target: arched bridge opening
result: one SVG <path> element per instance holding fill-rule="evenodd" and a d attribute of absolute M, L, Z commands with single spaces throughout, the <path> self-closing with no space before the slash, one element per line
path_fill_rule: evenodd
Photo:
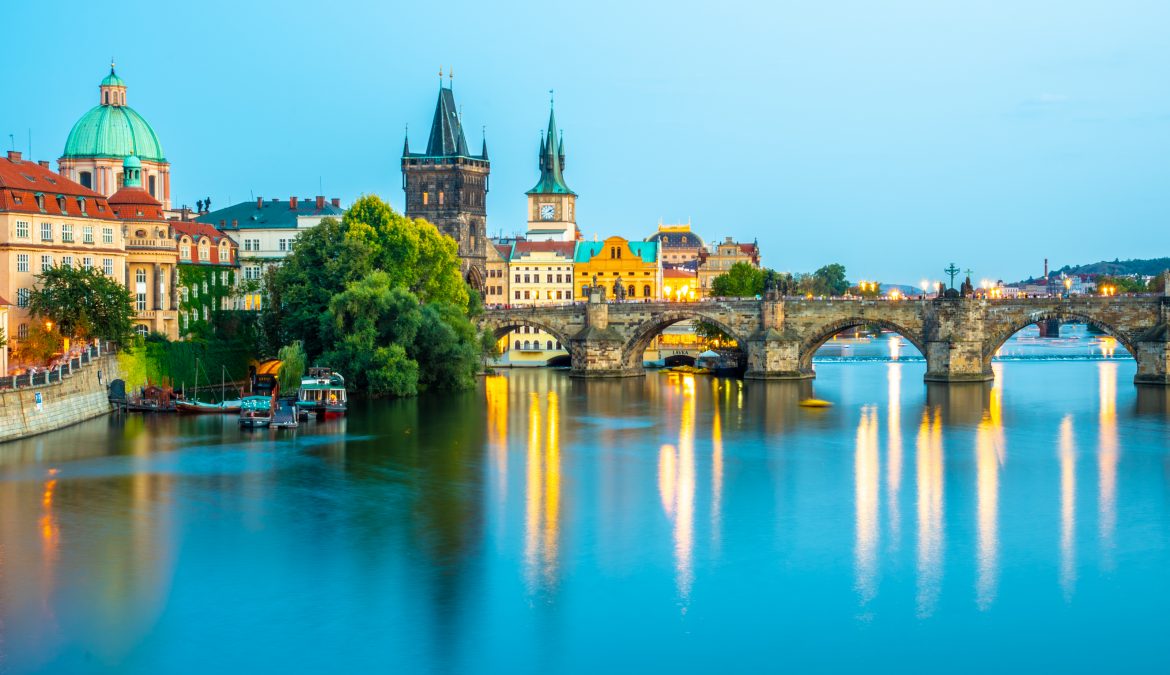
<path fill-rule="evenodd" d="M 983 356 L 985 369 L 990 369 L 991 363 L 1007 342 L 1033 325 L 1042 324 L 1064 325 L 1069 324 L 1083 324 L 1089 327 L 1091 331 L 1107 336 L 1100 346 L 1101 354 L 1110 357 L 1127 355 L 1137 359 L 1138 351 L 1133 336 L 1127 334 L 1109 322 L 1084 313 L 1059 310 L 1049 310 L 1030 313 L 1013 319 L 990 334 L 984 343 Z M 1121 348 L 1119 355 L 1117 347 Z"/>
<path fill-rule="evenodd" d="M 690 359 L 681 359 L 684 363 L 666 363 L 667 366 L 680 365 L 694 365 L 694 360 L 700 353 L 713 347 L 728 360 L 742 361 L 743 338 L 738 331 L 722 318 L 702 311 L 681 308 L 660 314 L 634 327 L 623 351 L 623 364 L 626 369 L 641 370 L 647 349 L 662 335 L 672 336 L 665 332 L 671 327 L 683 322 L 693 321 L 695 330 L 676 333 L 683 339 L 676 350 L 686 354 L 671 354 L 666 357 L 686 356 Z M 715 329 L 716 335 L 703 335 L 698 331 L 700 323 Z M 669 350 L 669 340 L 659 340 L 659 350 Z"/>
<path fill-rule="evenodd" d="M 800 352 L 800 367 L 803 372 L 811 372 L 813 359 L 819 351 L 838 336 L 847 335 L 882 335 L 889 332 L 885 353 L 873 352 L 874 358 L 885 357 L 896 360 L 916 352 L 924 359 L 926 354 L 925 337 L 919 332 L 894 321 L 870 317 L 855 316 L 837 320 L 819 327 L 808 334 L 802 341 Z M 832 355 L 847 357 L 860 355 L 856 349 L 861 343 L 845 343 Z"/>

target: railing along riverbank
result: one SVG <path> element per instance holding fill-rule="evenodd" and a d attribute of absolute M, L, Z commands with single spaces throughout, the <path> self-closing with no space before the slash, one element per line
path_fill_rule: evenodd
<path fill-rule="evenodd" d="M 90 346 L 75 356 L 66 359 L 50 367 L 40 368 L 31 368 L 28 372 L 18 375 L 11 375 L 0 378 L 0 390 L 14 390 L 48 385 L 62 382 L 64 378 L 99 359 L 104 354 L 99 343 Z"/>

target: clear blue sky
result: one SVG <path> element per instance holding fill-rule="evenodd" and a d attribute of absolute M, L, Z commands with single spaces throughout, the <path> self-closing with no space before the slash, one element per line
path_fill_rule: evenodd
<path fill-rule="evenodd" d="M 455 67 L 455 93 L 474 149 L 486 125 L 493 171 L 488 207 L 491 233 L 522 231 L 526 191 L 536 180 L 537 132 L 547 123 L 548 89 L 556 89 L 557 118 L 565 133 L 568 184 L 579 193 L 579 222 L 586 235 L 645 237 L 662 221 L 690 221 L 704 238 L 759 239 L 767 266 L 801 272 L 835 260 L 846 264 L 850 277 L 909 283 L 940 272 L 951 259 L 981 277 L 1015 279 L 1040 271 L 1044 256 L 1055 266 L 1103 259 L 1170 255 L 1170 4 L 1162 0 L 971 2 L 927 0 L 768 2 L 398 2 L 285 2 L 57 3 L 51 12 L 27 2 L 5 9 L 6 36 L 14 47 L 7 58 L 0 133 L 14 133 L 22 151 L 31 127 L 35 158 L 57 160 L 72 123 L 98 100 L 96 88 L 112 54 L 129 86 L 129 102 L 156 128 L 171 163 L 176 204 L 210 195 L 217 207 L 248 198 L 316 195 L 320 176 L 326 195 L 349 200 L 371 191 L 402 207 L 399 160 L 405 123 L 415 148 L 423 147 L 433 110 L 438 67 Z"/>

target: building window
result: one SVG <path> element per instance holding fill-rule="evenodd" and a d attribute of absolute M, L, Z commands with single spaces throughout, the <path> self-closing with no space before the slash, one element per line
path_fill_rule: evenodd
<path fill-rule="evenodd" d="M 90 244 L 94 243 L 93 228 L 92 226 L 87 225 L 83 227 L 83 243 Z M 104 228 L 109 231 L 110 235 L 109 241 L 104 243 L 113 243 L 112 228 Z"/>
<path fill-rule="evenodd" d="M 629 297 L 636 297 L 636 289 L 634 285 L 630 285 L 628 288 L 628 293 Z"/>
<path fill-rule="evenodd" d="M 205 321 L 209 319 L 209 307 L 206 305 L 204 305 L 203 310 L 203 318 Z"/>
<path fill-rule="evenodd" d="M 147 307 L 147 297 L 145 292 L 140 292 L 136 294 L 136 307 L 137 311 L 141 312 L 146 311 Z"/>
<path fill-rule="evenodd" d="M 16 272 L 29 272 L 29 254 L 17 254 L 16 259 Z"/>
<path fill-rule="evenodd" d="M 226 286 L 228 283 L 227 275 L 227 271 L 221 271 L 220 276 L 221 285 Z"/>
<path fill-rule="evenodd" d="M 546 340 L 546 349 L 548 350 L 552 350 L 553 348 L 553 344 L 552 340 L 548 340 L 547 342 Z"/>
<path fill-rule="evenodd" d="M 515 283 L 519 283 L 521 279 L 521 275 L 520 274 L 516 274 L 515 277 Z"/>
<path fill-rule="evenodd" d="M 202 285 L 202 289 L 204 294 L 208 294 L 208 281 L 204 280 Z"/>
<path fill-rule="evenodd" d="M 518 291 L 514 291 L 514 299 L 519 300 L 521 296 L 520 295 L 520 291 L 516 290 Z"/>
<path fill-rule="evenodd" d="M 181 290 L 181 302 L 184 304 L 188 303 L 190 298 L 189 288 L 184 286 Z"/>
<path fill-rule="evenodd" d="M 63 268 L 70 269 L 73 267 L 73 256 L 63 256 L 61 261 L 61 265 Z"/>
<path fill-rule="evenodd" d="M 525 276 L 524 274 L 524 283 L 531 283 L 530 278 L 531 275 L 526 274 Z"/>
<path fill-rule="evenodd" d="M 62 241 L 66 243 L 73 243 L 73 226 L 70 224 L 62 224 Z"/>
<path fill-rule="evenodd" d="M 52 224 L 47 222 L 41 222 L 41 241 L 52 241 L 53 237 L 53 233 Z"/>
<path fill-rule="evenodd" d="M 17 290 L 17 306 L 23 308 L 28 307 L 30 292 L 28 288 L 21 288 Z"/>
<path fill-rule="evenodd" d="M 179 250 L 180 258 L 184 260 L 190 260 L 190 244 L 189 240 L 184 236 L 182 240 L 181 239 Z"/>
<path fill-rule="evenodd" d="M 15 237 L 27 239 L 30 235 L 30 223 L 27 221 L 16 221 L 15 225 L 16 227 Z"/>
<path fill-rule="evenodd" d="M 27 339 L 29 330 L 27 323 L 22 323 L 18 325 L 17 335 L 19 339 Z"/>
<path fill-rule="evenodd" d="M 41 272 L 46 272 L 52 269 L 54 265 L 54 261 L 52 255 L 41 255 Z"/>
<path fill-rule="evenodd" d="M 209 261 L 210 257 L 209 242 L 205 239 L 200 242 L 199 247 L 199 257 L 200 261 L 205 262 Z"/>
<path fill-rule="evenodd" d="M 103 274 L 108 277 L 113 277 L 114 262 L 112 258 L 103 258 Z"/>
<path fill-rule="evenodd" d="M 527 350 L 531 349 L 531 342 L 526 340 L 525 342 L 524 340 L 524 349 Z"/>
<path fill-rule="evenodd" d="M 526 290 L 525 290 L 523 294 L 524 295 L 524 299 L 531 299 L 530 296 L 530 291 Z"/>
<path fill-rule="evenodd" d="M 156 175 L 150 175 L 148 179 L 148 188 L 149 194 L 153 197 L 157 196 L 156 193 Z"/>
<path fill-rule="evenodd" d="M 244 269 L 244 276 L 245 280 L 256 280 L 260 279 L 261 275 L 261 268 L 258 266 L 246 266 Z"/>
<path fill-rule="evenodd" d="M 521 342 L 518 338 L 515 342 L 515 349 L 518 349 L 517 350 L 521 349 Z M 25 327 L 22 323 L 21 327 L 25 329 Z"/>
<path fill-rule="evenodd" d="M 424 206 L 429 204 L 429 192 L 423 192 L 422 195 L 422 203 Z"/>
<path fill-rule="evenodd" d="M 143 324 L 137 324 L 134 329 L 135 333 L 140 337 L 146 337 L 149 331 L 148 327 Z"/>
<path fill-rule="evenodd" d="M 646 297 L 650 297 L 651 295 L 651 287 L 648 285 L 644 285 L 643 288 L 643 296 Z"/>
<path fill-rule="evenodd" d="M 92 182 L 92 173 L 87 171 L 82 171 L 79 175 L 79 183 L 84 187 L 91 190 L 93 186 Z"/>
<path fill-rule="evenodd" d="M 93 266 L 93 258 L 88 256 L 82 258 L 82 268 L 86 270 L 90 270 Z"/>
<path fill-rule="evenodd" d="M 288 241 L 285 237 L 278 240 L 278 251 L 284 252 L 288 250 Z"/>

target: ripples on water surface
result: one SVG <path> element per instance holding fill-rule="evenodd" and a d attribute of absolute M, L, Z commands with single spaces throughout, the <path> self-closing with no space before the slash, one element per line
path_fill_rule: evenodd
<path fill-rule="evenodd" d="M 0 448 L 0 672 L 368 671 L 417 672 L 694 672 L 845 669 L 879 671 L 1167 671 L 1165 608 L 1170 601 L 1170 432 L 1166 392 L 1132 386 L 1133 361 L 1058 362 L 1002 362 L 995 386 L 925 386 L 922 363 L 820 363 L 815 383 L 761 383 L 652 373 L 640 380 L 581 382 L 551 371 L 518 371 L 487 378 L 473 394 L 358 405 L 348 419 L 287 432 L 241 433 L 230 418 L 109 417 Z M 812 394 L 836 402 L 831 409 L 800 409 L 798 399 Z"/>

